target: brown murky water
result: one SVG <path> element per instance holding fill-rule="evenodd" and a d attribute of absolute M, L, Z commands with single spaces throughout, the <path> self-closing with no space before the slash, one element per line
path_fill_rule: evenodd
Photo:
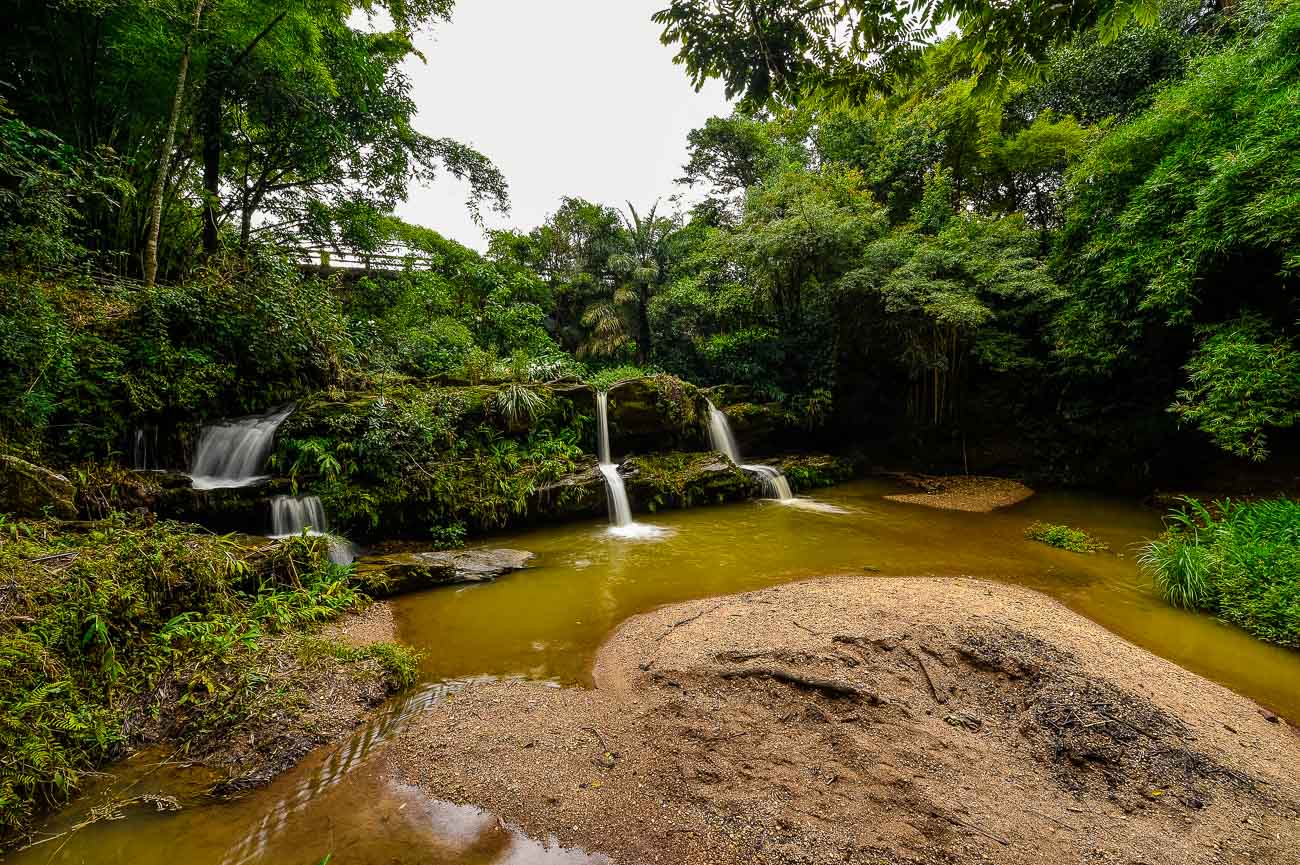
<path fill-rule="evenodd" d="M 644 516 L 665 532 L 653 539 L 612 538 L 599 523 L 584 523 L 493 538 L 490 545 L 518 547 L 536 552 L 535 568 L 497 582 L 438 590 L 402 598 L 395 604 L 403 639 L 425 650 L 424 672 L 431 683 L 477 676 L 523 676 L 584 685 L 596 647 L 624 618 L 665 603 L 756 588 L 810 576 L 871 570 L 886 575 L 972 575 L 1038 588 L 1132 642 L 1257 700 L 1288 718 L 1300 721 L 1300 654 L 1265 644 L 1209 618 L 1174 610 L 1156 598 L 1134 562 L 1135 545 L 1160 531 L 1159 516 L 1128 501 L 1075 493 L 1047 493 L 991 515 L 941 511 L 883 500 L 891 485 L 867 480 L 817 492 L 816 500 L 841 509 L 840 514 L 765 501 Z M 433 865 L 591 865 L 605 860 L 524 836 L 481 811 L 434 802 L 385 780 L 366 757 L 407 715 L 442 697 L 446 687 L 431 686 L 404 700 L 348 741 L 314 755 L 275 783 L 236 802 L 193 807 L 171 814 L 132 810 L 125 820 L 104 821 L 4 860 L 8 863 L 131 863 L 135 865 L 315 865 L 331 854 L 331 865 L 385 863 Z M 1080 556 L 1024 540 L 1023 528 L 1035 519 L 1081 526 L 1110 545 L 1112 552 Z M 176 792 L 183 780 L 166 771 L 151 773 L 130 790 Z M 51 823 L 56 833 L 78 822 L 103 795 L 91 795 Z M 128 764 L 118 775 L 140 774 Z"/>

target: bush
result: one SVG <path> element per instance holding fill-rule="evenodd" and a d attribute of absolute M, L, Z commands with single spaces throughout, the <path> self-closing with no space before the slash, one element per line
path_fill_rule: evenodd
<path fill-rule="evenodd" d="M 258 706 L 289 696 L 286 677 L 271 681 L 256 668 L 282 649 L 279 636 L 334 618 L 364 601 L 350 583 L 351 569 L 328 563 L 325 538 L 299 537 L 268 546 L 252 546 L 172 523 L 135 527 L 116 517 L 81 531 L 43 522 L 0 523 L 0 622 L 0 771 L 0 843 L 25 828 L 38 813 L 63 802 L 76 790 L 81 773 L 120 755 L 123 746 L 145 744 L 161 735 L 191 743 L 233 734 Z M 344 662 L 375 658 L 396 684 L 412 681 L 413 660 L 392 647 L 341 657 Z"/>
<path fill-rule="evenodd" d="M 1182 508 L 1168 516 L 1169 528 L 1161 537 L 1146 544 L 1139 558 L 1140 564 L 1151 574 L 1160 593 L 1175 606 L 1212 613 L 1262 639 L 1290 646 L 1300 646 L 1300 504 L 1284 496 L 1278 499 L 1247 502 L 1224 500 L 1206 506 L 1194 498 L 1186 497 Z"/>
<path fill-rule="evenodd" d="M 1090 553 L 1108 549 L 1106 544 L 1092 537 L 1085 531 L 1064 525 L 1039 522 L 1035 522 L 1026 528 L 1024 534 L 1026 538 L 1058 548 L 1077 553 Z"/>

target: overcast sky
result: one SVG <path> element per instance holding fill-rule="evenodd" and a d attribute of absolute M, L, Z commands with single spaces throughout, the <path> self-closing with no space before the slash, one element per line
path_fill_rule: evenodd
<path fill-rule="evenodd" d="M 508 217 L 485 213 L 486 226 L 530 228 L 540 224 L 566 194 L 620 207 L 628 199 L 640 209 L 679 190 L 672 184 L 685 160 L 686 133 L 711 116 L 730 112 L 716 81 L 696 94 L 682 69 L 671 62 L 672 51 L 658 42 L 659 29 L 649 18 L 668 0 L 460 0 L 451 22 L 421 36 L 416 43 L 428 62 L 410 61 L 419 130 L 434 136 L 455 138 L 482 151 L 503 171 L 509 184 L 512 207 Z M 399 215 L 480 250 L 487 242 L 464 208 L 465 187 L 447 177 L 426 188 L 413 189 Z"/>

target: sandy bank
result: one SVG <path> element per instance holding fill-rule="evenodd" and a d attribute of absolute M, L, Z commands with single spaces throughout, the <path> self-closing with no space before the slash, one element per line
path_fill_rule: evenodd
<path fill-rule="evenodd" d="M 949 510 L 985 513 L 1020 502 L 1034 495 L 1034 491 L 1020 482 L 1004 478 L 959 475 L 943 476 L 902 474 L 892 476 L 899 481 L 915 488 L 919 492 L 890 495 L 883 497 L 889 500 Z"/>
<path fill-rule="evenodd" d="M 561 689 L 521 682 L 473 685 L 408 726 L 386 750 L 387 771 L 441 799 L 483 806 L 534 835 L 608 854 L 621 863 L 1067 862 L 1300 863 L 1300 740 L 1287 725 L 1270 722 L 1254 703 L 1127 643 L 1036 592 L 973 580 L 842 577 L 787 585 L 747 594 L 671 606 L 630 620 L 603 646 L 596 663 L 597 690 Z"/>

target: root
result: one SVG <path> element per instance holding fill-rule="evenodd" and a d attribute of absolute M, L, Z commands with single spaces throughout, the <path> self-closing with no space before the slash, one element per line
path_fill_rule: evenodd
<path fill-rule="evenodd" d="M 716 674 L 723 679 L 748 678 L 769 678 L 787 684 L 823 693 L 833 698 L 848 698 L 865 700 L 874 705 L 884 705 L 886 701 L 872 690 L 845 681 L 803 674 L 776 667 L 760 666 L 720 671 Z"/>

